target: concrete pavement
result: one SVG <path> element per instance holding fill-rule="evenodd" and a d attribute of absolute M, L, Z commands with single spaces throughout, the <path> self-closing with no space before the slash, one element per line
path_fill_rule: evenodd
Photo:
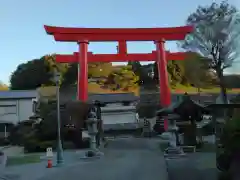
<path fill-rule="evenodd" d="M 157 141 L 153 139 L 127 138 L 129 139 L 115 139 L 108 143 L 108 147 L 104 151 L 105 156 L 97 160 L 90 161 L 83 163 L 72 165 L 74 166 L 63 167 L 38 179 L 39 180 L 73 180 L 77 179 L 92 180 L 130 180 L 134 179 L 143 180 L 167 180 L 167 173 L 164 159 L 163 154 L 160 152 Z"/>
<path fill-rule="evenodd" d="M 176 159 L 171 159 L 167 160 L 167 163 L 169 180 L 185 180 L 191 178 L 191 180 L 216 180 L 217 178 L 217 170 L 216 166 L 215 157 L 216 157 L 214 153 L 204 153 L 199 152 L 195 153 L 189 154 L 187 156 L 182 158 Z"/>

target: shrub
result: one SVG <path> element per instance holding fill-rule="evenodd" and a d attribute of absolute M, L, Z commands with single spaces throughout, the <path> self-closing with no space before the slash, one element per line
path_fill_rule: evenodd
<path fill-rule="evenodd" d="M 46 151 L 46 149 L 50 147 L 54 150 L 56 149 L 57 145 L 57 141 L 42 141 L 44 142 L 40 142 L 39 145 L 40 149 L 39 149 L 42 153 L 42 151 Z"/>
<path fill-rule="evenodd" d="M 0 138 L 0 146 L 6 146 L 10 144 L 10 143 L 9 139 L 5 138 Z"/>
<path fill-rule="evenodd" d="M 11 129 L 9 137 L 8 137 L 11 144 L 16 145 L 20 145 L 20 146 L 24 144 L 25 139 L 33 133 L 32 128 L 32 126 L 28 124 L 22 123 L 20 123 L 16 126 L 15 126 Z"/>
<path fill-rule="evenodd" d="M 24 145 L 24 150 L 26 153 L 37 152 L 41 152 L 39 144 L 40 144 L 40 142 L 34 139 L 28 139 L 27 141 L 26 139 L 23 145 Z"/>
<path fill-rule="evenodd" d="M 240 136 L 240 119 L 238 117 L 234 117 L 234 118 L 228 121 L 227 122 L 223 130 L 223 132 L 221 136 L 221 144 L 223 145 L 224 149 L 225 152 L 228 153 L 233 154 L 231 153 L 239 152 L 240 150 L 240 140 L 239 142 Z"/>
<path fill-rule="evenodd" d="M 27 139 L 24 144 L 24 150 L 26 153 L 37 152 L 46 152 L 46 149 L 50 147 L 54 150 L 58 149 L 57 148 L 57 142 L 56 140 L 52 141 L 41 141 L 34 139 L 30 139 L 32 138 L 28 139 Z M 73 142 L 69 141 L 62 141 L 63 150 L 64 149 L 75 149 L 77 148 L 75 144 Z M 89 140 L 83 140 L 80 148 L 88 148 L 90 147 L 90 143 Z"/>
<path fill-rule="evenodd" d="M 218 180 L 232 180 L 232 177 L 230 173 L 228 172 L 220 172 L 218 175 Z"/>
<path fill-rule="evenodd" d="M 234 164 L 234 161 L 236 161 L 240 151 L 240 140 L 239 142 L 240 136 L 240 120 L 239 115 L 235 115 L 234 117 L 233 115 L 233 119 L 228 120 L 224 127 L 223 132 L 221 135 L 220 140 L 221 145 L 222 143 L 223 150 L 221 154 L 219 156 L 218 154 L 217 161 L 218 169 L 222 171 L 228 171 L 232 164 Z"/>
<path fill-rule="evenodd" d="M 156 111 L 160 109 L 159 105 L 153 104 L 148 104 L 142 105 L 144 104 L 139 104 L 137 107 L 137 111 L 139 115 L 140 118 L 145 118 L 143 117 L 150 118 L 154 118 L 156 115 Z"/>

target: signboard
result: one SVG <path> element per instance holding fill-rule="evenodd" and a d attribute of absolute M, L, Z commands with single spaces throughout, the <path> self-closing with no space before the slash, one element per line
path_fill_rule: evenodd
<path fill-rule="evenodd" d="M 51 146 L 50 148 L 49 146 L 46 150 L 46 156 L 50 158 L 53 157 L 53 154 Z"/>

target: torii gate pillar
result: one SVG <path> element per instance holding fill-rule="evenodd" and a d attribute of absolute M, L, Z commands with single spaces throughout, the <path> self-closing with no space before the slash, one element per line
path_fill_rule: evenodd
<path fill-rule="evenodd" d="M 88 41 L 80 41 L 79 44 L 79 58 L 78 56 L 79 64 L 78 76 L 78 80 L 77 87 L 78 85 L 77 98 L 79 100 L 83 100 L 81 101 L 87 102 L 88 98 L 88 61 L 87 57 L 88 51 Z"/>
<path fill-rule="evenodd" d="M 161 95 L 160 96 L 160 101 L 162 106 L 165 107 L 169 106 L 171 103 L 171 91 L 169 87 L 168 74 L 167 67 L 167 63 L 165 47 L 165 41 L 163 40 L 154 42 L 156 43 L 157 59 L 158 72 L 160 91 Z M 168 122 L 166 118 L 164 121 L 164 129 L 167 130 L 168 128 Z"/>
<path fill-rule="evenodd" d="M 168 76 L 167 67 L 167 63 L 165 47 L 165 41 L 163 40 L 159 41 L 156 41 L 155 43 L 156 45 L 157 57 L 158 75 L 159 79 L 160 93 L 162 94 L 160 97 L 160 99 L 161 105 L 165 107 L 170 105 L 171 103 L 171 92 L 169 86 Z"/>

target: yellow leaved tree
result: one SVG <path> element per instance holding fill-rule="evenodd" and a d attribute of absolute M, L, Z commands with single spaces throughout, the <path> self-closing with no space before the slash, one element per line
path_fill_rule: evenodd
<path fill-rule="evenodd" d="M 62 82 L 65 74 L 68 71 L 69 65 L 68 63 L 58 63 L 56 62 L 56 58 L 55 54 L 51 54 L 53 55 L 46 55 L 41 58 L 43 61 L 44 59 L 44 63 L 46 63 L 46 64 L 49 69 L 49 73 L 54 74 L 54 70 L 56 67 L 56 69 L 60 74 L 60 83 Z M 54 80 L 51 81 L 54 83 Z"/>
<path fill-rule="evenodd" d="M 95 63 L 89 63 L 88 66 L 88 74 L 89 78 L 94 78 L 107 77 L 112 71 L 113 70 L 112 63 L 107 63 L 97 62 Z"/>
<path fill-rule="evenodd" d="M 111 72 L 107 78 L 104 83 L 104 87 L 107 88 L 108 88 L 114 91 L 120 90 L 124 91 L 128 91 L 130 92 L 133 90 L 138 88 L 138 83 L 139 77 L 132 71 L 132 67 L 129 65 L 127 66 L 123 66 Z"/>
<path fill-rule="evenodd" d="M 9 89 L 7 85 L 0 81 L 0 91 L 5 91 Z"/>

